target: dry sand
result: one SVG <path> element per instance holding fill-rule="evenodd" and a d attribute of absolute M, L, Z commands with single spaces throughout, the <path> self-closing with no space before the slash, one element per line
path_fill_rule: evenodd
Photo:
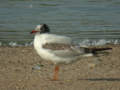
<path fill-rule="evenodd" d="M 34 47 L 0 47 L 0 90 L 120 90 L 120 45 L 110 45 L 112 46 L 108 46 L 113 48 L 111 52 L 110 50 L 108 55 L 100 55 L 100 57 L 91 57 L 85 58 L 71 64 L 65 65 L 61 65 L 59 75 L 59 80 L 57 81 L 53 81 L 51 80 L 52 78 L 54 66 L 51 62 L 43 60 L 39 57 L 33 48 Z M 33 69 L 36 65 L 41 65 L 40 69 L 39 70 Z"/>

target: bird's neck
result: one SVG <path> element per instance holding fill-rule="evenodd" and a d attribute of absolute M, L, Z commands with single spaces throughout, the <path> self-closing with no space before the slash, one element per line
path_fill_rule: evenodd
<path fill-rule="evenodd" d="M 41 33 L 43 34 L 37 33 L 36 34 L 34 40 L 34 46 L 37 47 L 42 48 L 42 45 L 46 43 L 46 39 L 44 38 L 49 34 L 47 33 L 43 33 L 45 34 Z"/>
<path fill-rule="evenodd" d="M 34 47 L 37 48 L 41 48 L 42 46 L 43 41 L 42 38 L 41 34 L 37 33 L 36 34 L 34 38 Z"/>

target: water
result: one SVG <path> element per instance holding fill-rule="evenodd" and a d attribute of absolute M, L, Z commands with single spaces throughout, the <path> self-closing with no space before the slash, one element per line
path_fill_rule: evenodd
<path fill-rule="evenodd" d="M 1 0 L 0 3 L 0 45 L 9 45 L 13 46 L 22 45 L 27 45 L 25 46 L 32 45 L 32 43 L 33 35 L 29 35 L 31 31 L 36 25 L 45 23 L 49 25 L 52 33 L 64 35 L 72 37 L 76 42 L 84 44 L 89 44 L 93 45 L 93 44 L 97 45 L 109 43 L 113 43 L 116 44 L 120 42 L 120 0 Z"/>

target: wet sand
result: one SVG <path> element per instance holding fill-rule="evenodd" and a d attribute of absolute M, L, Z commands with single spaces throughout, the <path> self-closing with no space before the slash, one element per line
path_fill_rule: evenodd
<path fill-rule="evenodd" d="M 53 72 L 54 68 L 54 64 L 52 62 L 48 61 L 42 60 L 32 47 L 0 47 L 0 90 L 120 90 L 120 45 L 110 45 L 108 46 L 114 48 L 110 51 L 109 52 L 108 50 L 109 54 L 102 55 L 94 57 L 88 57 L 81 59 L 78 61 L 71 64 L 65 65 L 61 65 L 59 75 L 59 80 L 57 81 L 52 81 Z M 33 68 L 37 65 L 41 66 L 40 67 L 40 69 L 35 69 Z"/>

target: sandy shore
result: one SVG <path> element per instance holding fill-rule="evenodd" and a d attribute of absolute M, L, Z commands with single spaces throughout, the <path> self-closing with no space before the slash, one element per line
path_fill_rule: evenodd
<path fill-rule="evenodd" d="M 60 70 L 59 77 L 59 81 L 53 81 L 51 80 L 53 73 L 54 65 L 50 62 L 42 60 L 37 54 L 33 48 L 34 47 L 0 47 L 0 90 L 120 90 L 120 45 L 110 45 L 112 46 L 108 46 L 113 48 L 112 51 L 109 51 L 109 54 L 104 55 L 100 55 L 100 57 L 91 57 L 82 59 L 74 63 L 66 65 L 61 65 Z M 40 69 L 33 69 L 36 65 L 40 65 Z"/>

